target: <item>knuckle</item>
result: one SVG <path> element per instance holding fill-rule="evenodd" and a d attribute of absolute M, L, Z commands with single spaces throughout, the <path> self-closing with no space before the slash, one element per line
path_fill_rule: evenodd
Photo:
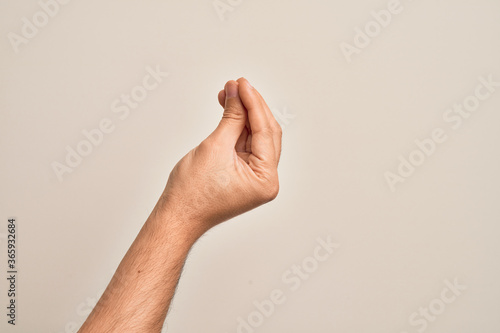
<path fill-rule="evenodd" d="M 245 115 L 242 109 L 238 107 L 233 105 L 230 105 L 226 107 L 223 114 L 223 118 L 230 119 L 239 120 L 243 119 Z"/>
<path fill-rule="evenodd" d="M 199 152 L 204 152 L 208 150 L 210 150 L 211 146 L 212 148 L 214 144 L 210 138 L 207 138 L 204 140 L 198 145 L 197 150 Z"/>
<path fill-rule="evenodd" d="M 276 122 L 275 125 L 275 132 L 281 136 L 282 136 L 283 130 L 282 132 L 282 128 L 279 124 L 279 123 Z"/>
<path fill-rule="evenodd" d="M 276 179 L 276 181 L 270 181 L 267 185 L 263 193 L 265 201 L 268 202 L 273 200 L 278 196 L 279 190 L 279 183 Z"/>
<path fill-rule="evenodd" d="M 275 132 L 274 128 L 272 127 L 267 126 L 262 128 L 261 133 L 262 133 L 266 135 L 269 137 L 271 137 Z"/>

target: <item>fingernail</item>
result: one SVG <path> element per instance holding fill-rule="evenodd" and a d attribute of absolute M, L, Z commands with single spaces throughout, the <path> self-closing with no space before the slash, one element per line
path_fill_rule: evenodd
<path fill-rule="evenodd" d="M 235 84 L 234 84 L 231 83 L 226 86 L 226 94 L 227 98 L 233 98 L 238 96 L 238 86 Z"/>

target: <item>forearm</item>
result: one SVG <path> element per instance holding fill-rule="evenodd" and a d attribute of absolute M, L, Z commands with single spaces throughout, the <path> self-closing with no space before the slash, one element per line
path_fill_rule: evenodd
<path fill-rule="evenodd" d="M 78 333 L 101 332 L 160 332 L 165 318 L 186 258 L 191 247 L 204 231 L 193 227 L 195 221 L 183 221 L 170 210 L 160 205 L 161 201 L 153 211 L 118 267 L 110 283 L 92 312 Z"/>
<path fill-rule="evenodd" d="M 124 332 L 159 333 L 165 318 L 186 258 L 191 247 L 204 232 L 218 224 L 272 200 L 277 196 L 279 189 L 277 168 L 281 151 L 281 128 L 274 118 L 271 111 L 259 93 L 244 78 L 226 83 L 225 90 L 219 93 L 219 101 L 225 109 L 219 125 L 208 137 L 179 161 L 170 174 L 163 195 L 120 264 L 111 281 L 98 303 L 78 333 Z"/>

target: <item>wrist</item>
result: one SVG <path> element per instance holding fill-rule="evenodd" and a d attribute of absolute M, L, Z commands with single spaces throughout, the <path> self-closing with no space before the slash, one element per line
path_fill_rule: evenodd
<path fill-rule="evenodd" d="M 168 198 L 162 195 L 160 199 L 146 222 L 150 226 L 161 235 L 173 235 L 176 237 L 176 241 L 180 241 L 191 246 L 207 231 L 206 224 L 198 218 L 193 218 L 186 213 L 181 204 L 177 202 L 174 198 Z"/>

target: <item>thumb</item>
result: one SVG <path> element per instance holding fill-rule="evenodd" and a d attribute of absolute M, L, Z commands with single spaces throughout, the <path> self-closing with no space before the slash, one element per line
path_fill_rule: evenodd
<path fill-rule="evenodd" d="M 239 96 L 239 91 L 238 82 L 230 80 L 226 83 L 224 91 L 225 91 L 225 106 L 223 116 L 218 126 L 213 134 L 216 138 L 221 140 L 234 146 L 241 134 L 245 126 L 247 117 L 247 112 Z"/>

